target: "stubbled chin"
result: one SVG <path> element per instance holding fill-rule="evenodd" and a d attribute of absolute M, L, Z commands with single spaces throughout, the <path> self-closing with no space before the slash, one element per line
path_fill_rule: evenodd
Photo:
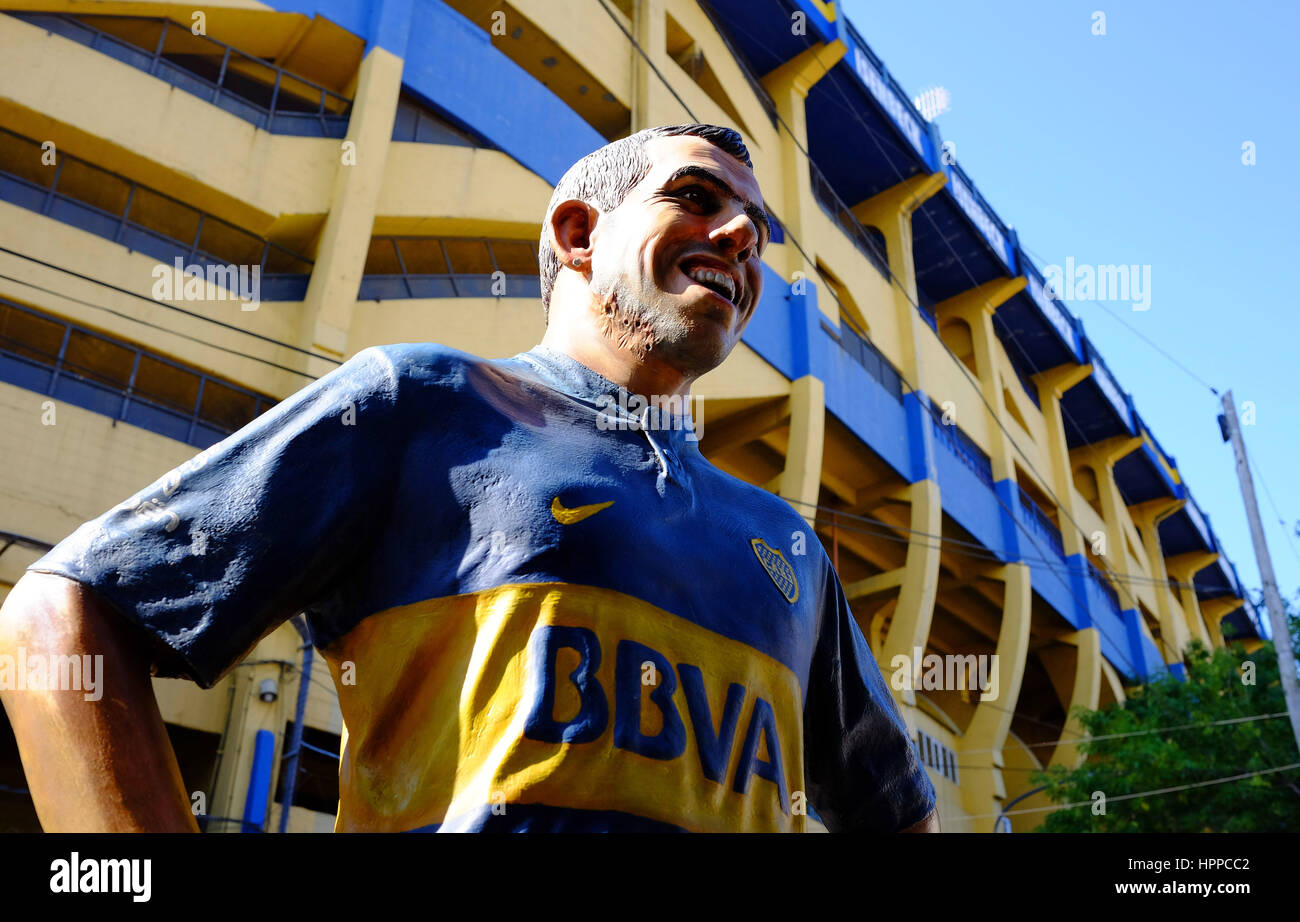
<path fill-rule="evenodd" d="M 611 292 L 599 300 L 596 308 L 598 315 L 598 329 L 603 338 L 614 343 L 620 348 L 631 352 L 644 359 L 649 356 L 655 345 L 655 332 L 653 324 L 649 318 L 639 314 L 634 316 L 631 311 L 620 309 L 617 292 Z"/>
<path fill-rule="evenodd" d="M 594 307 L 598 329 L 602 337 L 643 360 L 653 356 L 672 365 L 693 379 L 715 368 L 728 356 L 738 311 L 733 313 L 719 306 L 707 294 L 688 299 L 683 293 L 659 292 L 654 304 L 646 304 L 634 296 L 620 296 L 621 287 L 616 285 L 612 290 L 599 296 Z"/>

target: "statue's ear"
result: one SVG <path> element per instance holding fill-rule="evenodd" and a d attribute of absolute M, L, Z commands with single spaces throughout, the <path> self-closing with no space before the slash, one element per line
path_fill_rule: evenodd
<path fill-rule="evenodd" d="M 599 210 L 587 203 L 577 199 L 568 199 L 556 206 L 551 213 L 548 224 L 550 243 L 562 267 L 578 271 L 584 275 L 589 274 L 591 262 L 593 232 L 600 215 Z"/>

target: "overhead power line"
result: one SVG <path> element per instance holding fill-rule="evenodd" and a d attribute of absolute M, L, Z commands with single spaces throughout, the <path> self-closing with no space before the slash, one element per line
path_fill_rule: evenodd
<path fill-rule="evenodd" d="M 1127 794 L 1106 796 L 1107 804 L 1142 798 L 1157 796 L 1238 781 L 1300 768 L 1300 762 L 1208 780 Z M 1045 807 L 1025 808 L 994 814 L 982 814 L 952 817 L 953 821 L 963 822 L 1007 816 L 1063 810 L 1093 806 L 1092 800 L 1062 804 L 1053 804 Z"/>
<path fill-rule="evenodd" d="M 51 295 L 106 312 L 113 315 L 139 324 L 146 327 L 159 330 L 187 341 L 194 342 L 233 355 L 314 380 L 316 376 L 275 362 L 228 347 L 218 345 L 204 339 L 179 332 L 168 327 L 145 320 L 117 310 L 0 273 L 0 278 Z"/>
<path fill-rule="evenodd" d="M 223 320 L 218 320 L 214 317 L 209 317 L 195 311 L 188 311 L 184 308 L 168 302 L 151 298 L 117 285 L 86 274 L 51 263 L 38 257 L 25 254 L 0 245 L 0 252 L 40 265 L 48 269 L 52 269 L 86 282 L 90 282 L 121 294 L 147 302 L 154 307 L 160 307 L 167 311 L 174 311 L 195 320 L 200 320 L 204 323 L 211 324 L 251 338 L 270 343 L 270 345 L 277 346 L 290 351 L 309 356 L 309 358 L 317 359 L 337 365 L 344 364 L 330 355 L 323 355 L 319 352 L 314 352 L 301 346 L 295 346 L 294 343 L 288 342 L 261 334 L 234 324 L 228 324 Z M 21 285 L 26 285 L 42 291 L 84 304 L 89 307 L 97 307 L 101 310 L 115 313 L 119 316 L 125 316 L 127 320 L 134 320 L 138 323 L 143 324 L 147 322 L 113 310 L 109 308 L 83 301 L 68 295 L 61 294 L 56 291 L 50 291 L 32 283 L 10 278 L 10 281 L 17 282 Z M 292 368 L 286 368 L 278 364 L 276 368 L 281 368 L 306 377 L 314 377 Z M 260 362 L 271 363 L 265 359 L 258 359 L 254 356 L 245 356 Z"/>
<path fill-rule="evenodd" d="M 1035 743 L 1021 743 L 1026 748 L 1037 748 L 1054 747 L 1061 743 L 1076 745 L 1105 740 L 1121 739 L 1160 733 L 1178 732 L 1200 728 L 1238 724 L 1266 720 L 1271 720 L 1288 717 L 1287 711 L 1277 713 L 1258 715 L 1204 722 L 1195 722 L 1167 727 L 1081 737 L 1077 739 L 1060 739 Z M 1003 750 L 990 748 L 981 749 L 963 749 L 961 754 L 995 752 Z"/>
<path fill-rule="evenodd" d="M 1219 391 L 1186 365 L 1111 309 L 1103 301 L 1093 301 L 1099 308 L 1123 326 L 1201 386 L 1209 390 L 1213 395 L 1218 396 Z M 1041 263 L 1048 264 L 1045 259 L 1022 244 L 1022 248 Z"/>
<path fill-rule="evenodd" d="M 1292 528 L 1282 516 L 1271 491 L 1261 472 L 1257 462 L 1254 458 L 1250 458 L 1250 463 L 1256 477 L 1259 481 L 1278 521 L 1292 553 L 1300 564 L 1300 551 L 1298 551 L 1293 539 Z"/>
<path fill-rule="evenodd" d="M 997 556 L 996 552 L 975 541 L 968 541 L 950 536 L 913 529 L 867 515 L 850 513 L 835 507 L 812 503 L 783 496 L 786 501 L 799 506 L 829 513 L 833 518 L 815 518 L 816 522 L 827 527 L 925 547 L 941 546 L 901 536 L 897 532 L 939 542 L 951 552 L 999 563 L 1009 563 Z M 1130 575 L 1111 574 L 1112 580 L 1140 585 L 1165 586 L 1193 591 L 1198 590 L 1194 584 L 1171 579 Z M 1019 562 L 1031 562 L 1050 569 L 1055 568 L 1064 573 L 1072 572 L 1065 560 L 1058 555 L 1050 557 L 1022 556 Z M 857 521 L 893 530 L 889 533 L 845 525 L 842 520 Z"/>

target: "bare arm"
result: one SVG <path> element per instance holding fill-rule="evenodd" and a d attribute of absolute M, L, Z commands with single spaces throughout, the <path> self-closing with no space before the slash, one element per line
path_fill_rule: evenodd
<path fill-rule="evenodd" d="M 901 833 L 936 833 L 941 832 L 937 808 L 929 813 L 926 817 L 914 825 L 901 831 Z"/>
<path fill-rule="evenodd" d="M 16 657 L 21 646 L 27 658 L 50 655 L 103 656 L 98 673 L 100 700 L 88 701 L 80 690 L 3 690 L 0 696 L 14 731 L 30 791 L 42 826 L 47 832 L 152 831 L 159 832 L 198 831 L 152 687 L 148 654 L 129 624 L 94 592 L 73 581 L 49 574 L 27 573 L 17 583 L 0 610 L 0 653 Z"/>

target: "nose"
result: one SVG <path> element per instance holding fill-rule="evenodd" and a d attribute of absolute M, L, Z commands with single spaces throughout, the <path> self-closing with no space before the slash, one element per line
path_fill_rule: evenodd
<path fill-rule="evenodd" d="M 710 234 L 712 243 L 724 254 L 733 254 L 737 261 L 742 263 L 756 255 L 756 249 L 760 238 L 758 230 L 753 221 L 743 210 L 736 209 L 729 220 Z"/>

